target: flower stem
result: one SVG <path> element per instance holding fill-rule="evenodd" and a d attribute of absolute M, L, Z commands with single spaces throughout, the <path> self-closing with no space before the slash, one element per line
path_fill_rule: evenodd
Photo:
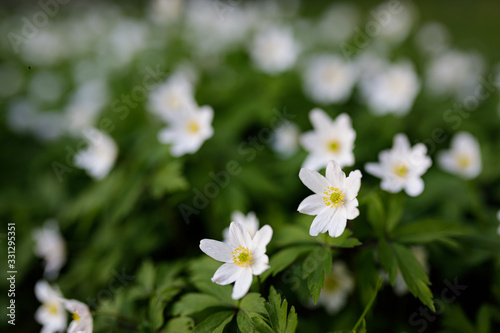
<path fill-rule="evenodd" d="M 355 325 L 351 331 L 356 332 L 357 327 L 363 322 L 364 318 L 371 307 L 376 298 L 377 295 L 382 285 L 383 279 L 382 277 L 379 277 L 375 290 L 373 294 L 365 308 L 362 314 Z"/>

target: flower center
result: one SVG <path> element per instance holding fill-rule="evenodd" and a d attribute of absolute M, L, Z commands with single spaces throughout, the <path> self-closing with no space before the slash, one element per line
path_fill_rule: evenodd
<path fill-rule="evenodd" d="M 78 323 L 81 317 L 79 316 L 77 312 L 73 312 L 72 316 L 73 320 L 77 322 Z"/>
<path fill-rule="evenodd" d="M 407 176 L 409 169 L 405 164 L 401 163 L 397 164 L 393 167 L 393 169 L 394 173 L 398 176 L 402 178 L 404 178 Z"/>
<path fill-rule="evenodd" d="M 464 170 L 465 169 L 470 165 L 470 161 L 468 157 L 462 155 L 457 158 L 457 161 L 460 169 Z"/>
<path fill-rule="evenodd" d="M 339 151 L 341 147 L 340 143 L 336 140 L 331 140 L 333 141 L 328 142 L 327 146 L 329 150 L 335 153 L 337 153 Z"/>
<path fill-rule="evenodd" d="M 241 267 L 249 267 L 253 262 L 253 257 L 252 253 L 249 249 L 245 247 L 240 246 L 231 252 L 233 259 L 234 264 L 235 264 Z"/>
<path fill-rule="evenodd" d="M 58 313 L 58 309 L 56 304 L 54 303 L 47 303 L 49 304 L 44 304 L 45 308 L 47 309 L 50 314 L 54 315 Z"/>
<path fill-rule="evenodd" d="M 189 132 L 193 134 L 198 133 L 200 129 L 198 124 L 194 121 L 190 121 L 187 126 L 188 133 Z"/>
<path fill-rule="evenodd" d="M 331 207 L 339 207 L 343 205 L 345 201 L 345 195 L 342 191 L 337 188 L 331 187 L 327 187 L 324 191 L 325 197 L 324 195 L 323 200 L 326 206 Z"/>
<path fill-rule="evenodd" d="M 339 281 L 338 280 L 333 274 L 329 275 L 325 274 L 325 280 L 323 289 L 324 289 L 327 291 L 332 292 L 338 289 L 339 285 Z"/>

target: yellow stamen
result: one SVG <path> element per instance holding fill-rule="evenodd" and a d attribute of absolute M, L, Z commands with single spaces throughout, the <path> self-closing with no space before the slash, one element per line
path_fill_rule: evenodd
<path fill-rule="evenodd" d="M 249 267 L 253 262 L 253 256 L 251 251 L 248 248 L 240 246 L 233 251 L 231 253 L 233 257 L 233 263 L 241 267 Z"/>
<path fill-rule="evenodd" d="M 187 126 L 187 128 L 188 132 L 193 133 L 193 134 L 198 132 L 200 130 L 199 125 L 195 122 L 194 121 L 190 121 Z"/>
<path fill-rule="evenodd" d="M 44 306 L 48 311 L 51 314 L 57 314 L 58 310 L 57 305 L 54 303 L 47 303 L 49 304 L 44 304 Z"/>
<path fill-rule="evenodd" d="M 327 187 L 323 192 L 325 196 L 323 196 L 323 200 L 326 206 L 331 207 L 339 207 L 343 205 L 345 201 L 345 195 L 342 191 L 337 188 L 331 187 Z"/>
<path fill-rule="evenodd" d="M 403 178 L 404 178 L 407 176 L 409 169 L 405 164 L 399 163 L 400 164 L 396 164 L 393 169 L 395 174 L 400 177 Z"/>
<path fill-rule="evenodd" d="M 81 317 L 79 316 L 77 312 L 73 312 L 72 316 L 73 320 L 77 322 L 78 323 Z"/>
<path fill-rule="evenodd" d="M 328 142 L 327 147 L 329 150 L 335 153 L 339 151 L 341 147 L 340 143 L 336 140 L 331 140 L 333 141 Z"/>
<path fill-rule="evenodd" d="M 470 165 L 470 159 L 466 156 L 462 156 L 464 155 L 457 157 L 457 161 L 460 169 L 464 170 L 465 169 Z"/>

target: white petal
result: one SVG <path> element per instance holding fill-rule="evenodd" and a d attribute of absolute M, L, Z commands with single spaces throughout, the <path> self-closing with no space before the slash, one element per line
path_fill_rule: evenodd
<path fill-rule="evenodd" d="M 242 246 L 247 248 L 251 247 L 252 243 L 252 240 L 249 233 L 248 232 L 241 223 L 237 222 L 231 222 L 229 229 L 229 240 L 231 245 L 235 248 L 236 248 L 241 245 Z"/>
<path fill-rule="evenodd" d="M 42 303 L 47 302 L 53 299 L 54 297 L 54 293 L 52 289 L 49 284 L 45 281 L 41 280 L 36 283 L 35 288 L 35 294 L 38 300 Z"/>
<path fill-rule="evenodd" d="M 405 188 L 406 193 L 410 196 L 416 196 L 420 195 L 423 191 L 424 187 L 424 183 L 422 179 L 420 178 L 412 178 L 407 181 Z"/>
<path fill-rule="evenodd" d="M 311 236 L 316 236 L 321 233 L 326 232 L 328 227 L 329 223 L 331 220 L 337 209 L 338 208 L 330 208 L 325 210 L 316 216 L 311 225 L 310 230 L 309 232 Z"/>
<path fill-rule="evenodd" d="M 394 136 L 393 143 L 393 151 L 400 153 L 408 152 L 410 149 L 410 143 L 407 136 L 404 134 L 397 134 Z"/>
<path fill-rule="evenodd" d="M 327 115 L 325 111 L 319 108 L 315 108 L 309 112 L 309 118 L 314 128 L 319 131 L 327 131 L 331 128 L 332 119 Z"/>
<path fill-rule="evenodd" d="M 317 215 L 322 211 L 328 207 L 325 205 L 321 196 L 317 194 L 314 194 L 307 197 L 300 203 L 298 208 L 297 210 L 302 213 L 310 215 Z"/>
<path fill-rule="evenodd" d="M 347 193 L 347 199 L 351 200 L 352 199 L 356 197 L 359 191 L 361 184 L 362 173 L 358 170 L 354 170 L 356 171 L 351 171 L 345 182 L 345 186 Z"/>
<path fill-rule="evenodd" d="M 345 208 L 341 207 L 337 210 L 336 214 L 334 214 L 328 227 L 329 235 L 332 237 L 339 237 L 344 231 L 346 227 L 347 218 L 346 216 L 346 212 Z"/>
<path fill-rule="evenodd" d="M 269 257 L 266 255 L 262 255 L 255 259 L 254 260 L 253 264 L 251 266 L 253 275 L 257 275 L 256 276 L 261 274 L 270 267 L 269 264 Z"/>
<path fill-rule="evenodd" d="M 158 134 L 158 140 L 160 143 L 167 144 L 175 141 L 175 140 L 178 135 L 178 133 L 174 130 L 171 128 L 164 128 L 166 129 L 162 129 Z"/>
<path fill-rule="evenodd" d="M 303 168 L 316 171 L 322 168 L 326 165 L 327 161 L 327 160 L 323 154 L 313 153 L 312 153 L 307 156 L 302 165 L 302 169 Z"/>
<path fill-rule="evenodd" d="M 273 230 L 272 229 L 269 225 L 264 225 L 261 229 L 257 231 L 253 239 L 253 245 L 254 247 L 252 251 L 253 256 L 258 257 L 263 255 L 266 251 L 266 247 L 269 243 L 271 240 L 273 234 Z"/>
<path fill-rule="evenodd" d="M 330 160 L 327 165 L 325 174 L 327 179 L 336 187 L 342 187 L 344 186 L 345 178 L 346 180 L 345 174 L 341 169 L 339 164 L 334 160 Z"/>
<path fill-rule="evenodd" d="M 232 249 L 228 244 L 218 241 L 209 239 L 204 239 L 200 241 L 200 248 L 203 252 L 211 257 L 216 260 L 223 262 L 227 262 L 232 261 L 232 257 L 231 253 Z"/>
<path fill-rule="evenodd" d="M 243 272 L 243 268 L 238 266 L 233 263 L 225 263 L 219 267 L 212 278 L 211 281 L 220 285 L 226 285 L 231 283 L 237 280 Z"/>
<path fill-rule="evenodd" d="M 308 151 L 315 151 L 320 143 L 321 143 L 321 141 L 318 135 L 315 131 L 311 131 L 304 133 L 300 136 L 299 140 L 301 145 Z"/>
<path fill-rule="evenodd" d="M 383 177 L 385 173 L 382 167 L 379 163 L 366 163 L 365 166 L 365 170 L 370 174 L 379 178 L 383 178 Z"/>
<path fill-rule="evenodd" d="M 312 171 L 308 169 L 302 168 L 299 173 L 299 177 L 301 180 L 309 189 L 318 194 L 322 194 L 327 186 L 331 186 L 329 181 L 324 177 L 317 172 L 316 171 Z"/>
<path fill-rule="evenodd" d="M 241 298 L 247 293 L 250 288 L 252 281 L 253 278 L 252 273 L 252 269 L 249 267 L 243 269 L 241 274 L 238 279 L 237 279 L 233 288 L 232 296 L 231 297 L 236 300 Z"/>

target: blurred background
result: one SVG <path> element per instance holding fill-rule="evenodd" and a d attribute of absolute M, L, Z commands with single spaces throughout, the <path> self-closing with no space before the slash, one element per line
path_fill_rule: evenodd
<path fill-rule="evenodd" d="M 446 287 L 443 281 L 456 278 L 469 288 L 435 320 L 428 321 L 427 331 L 459 332 L 454 324 L 469 332 L 480 332 L 476 327 L 485 312 L 498 314 L 500 295 L 500 272 L 497 211 L 500 207 L 500 106 L 499 93 L 500 45 L 498 41 L 500 3 L 496 1 L 392 1 L 397 11 L 390 12 L 391 2 L 273 1 L 214 0 L 206 1 L 60 1 L 2 1 L 0 8 L 0 127 L 0 219 L 4 230 L 0 230 L 2 264 L 6 259 L 6 224 L 16 224 L 16 332 L 34 332 L 40 329 L 33 316 L 40 304 L 33 292 L 35 283 L 44 277 L 44 263 L 35 253 L 37 231 L 54 221 L 65 243 L 65 259 L 53 280 L 67 297 L 87 303 L 94 310 L 106 302 L 126 313 L 141 307 L 116 295 L 96 297 L 120 271 L 139 279 L 145 265 L 168 266 L 202 255 L 198 245 L 202 238 L 220 239 L 233 211 L 256 212 L 261 225 L 269 224 L 277 231 L 289 223 L 308 224 L 313 218 L 297 213 L 298 204 L 310 193 L 297 176 L 307 153 L 299 144 L 299 135 L 312 129 L 308 116 L 310 110 L 319 106 L 333 118 L 347 112 L 357 133 L 354 150 L 356 161 L 346 172 L 376 161 L 381 150 L 390 148 L 395 133 L 407 133 L 411 143 L 424 142 L 434 163 L 424 177 L 425 193 L 415 198 L 405 197 L 404 223 L 428 217 L 440 218 L 476 228 L 489 237 L 468 238 L 454 245 L 426 244 L 429 272 L 435 297 Z M 170 123 L 155 112 L 155 91 L 175 76 L 183 79 L 197 104 L 213 108 L 213 134 L 195 151 L 175 157 L 170 145 L 159 142 L 158 133 Z M 280 275 L 272 282 L 296 308 L 299 315 L 299 332 L 307 330 L 321 332 L 344 328 L 361 314 L 360 296 L 354 291 L 344 308 L 332 318 L 322 309 L 312 310 L 303 295 L 297 295 Z M 413 332 L 417 328 L 407 319 L 423 305 L 413 295 L 397 296 L 388 285 L 379 296 L 369 319 L 369 332 Z M 435 159 L 439 151 L 449 148 L 452 136 L 461 131 L 472 133 L 481 146 L 482 171 L 476 179 L 464 180 L 441 169 Z M 341 78 L 339 86 L 348 87 L 343 96 L 317 94 L 312 68 L 317 55 L 333 55 L 352 75 L 352 79 Z M 402 79 L 384 93 L 374 93 L 372 79 L 399 64 L 407 64 Z M 212 197 L 206 194 L 206 187 L 234 161 L 237 171 Z M 92 138 L 105 137 L 109 144 L 84 161 L 75 161 L 77 155 L 92 146 Z M 360 197 L 379 190 L 379 179 L 364 173 Z M 131 331 L 105 320 L 96 319 L 95 332 Z M 7 283 L 5 277 L 0 280 L 2 306 L 0 328 L 7 329 L 5 311 Z M 339 255 L 354 271 L 357 255 L 348 251 Z M 278 131 L 275 117 L 289 121 L 293 127 Z M 487 322 L 480 330 L 498 332 L 498 321 Z M 361 216 L 358 231 L 369 239 Z M 408 71 L 413 83 L 404 83 Z M 478 97 L 478 86 L 485 94 Z M 273 242 L 268 250 L 272 258 Z"/>

